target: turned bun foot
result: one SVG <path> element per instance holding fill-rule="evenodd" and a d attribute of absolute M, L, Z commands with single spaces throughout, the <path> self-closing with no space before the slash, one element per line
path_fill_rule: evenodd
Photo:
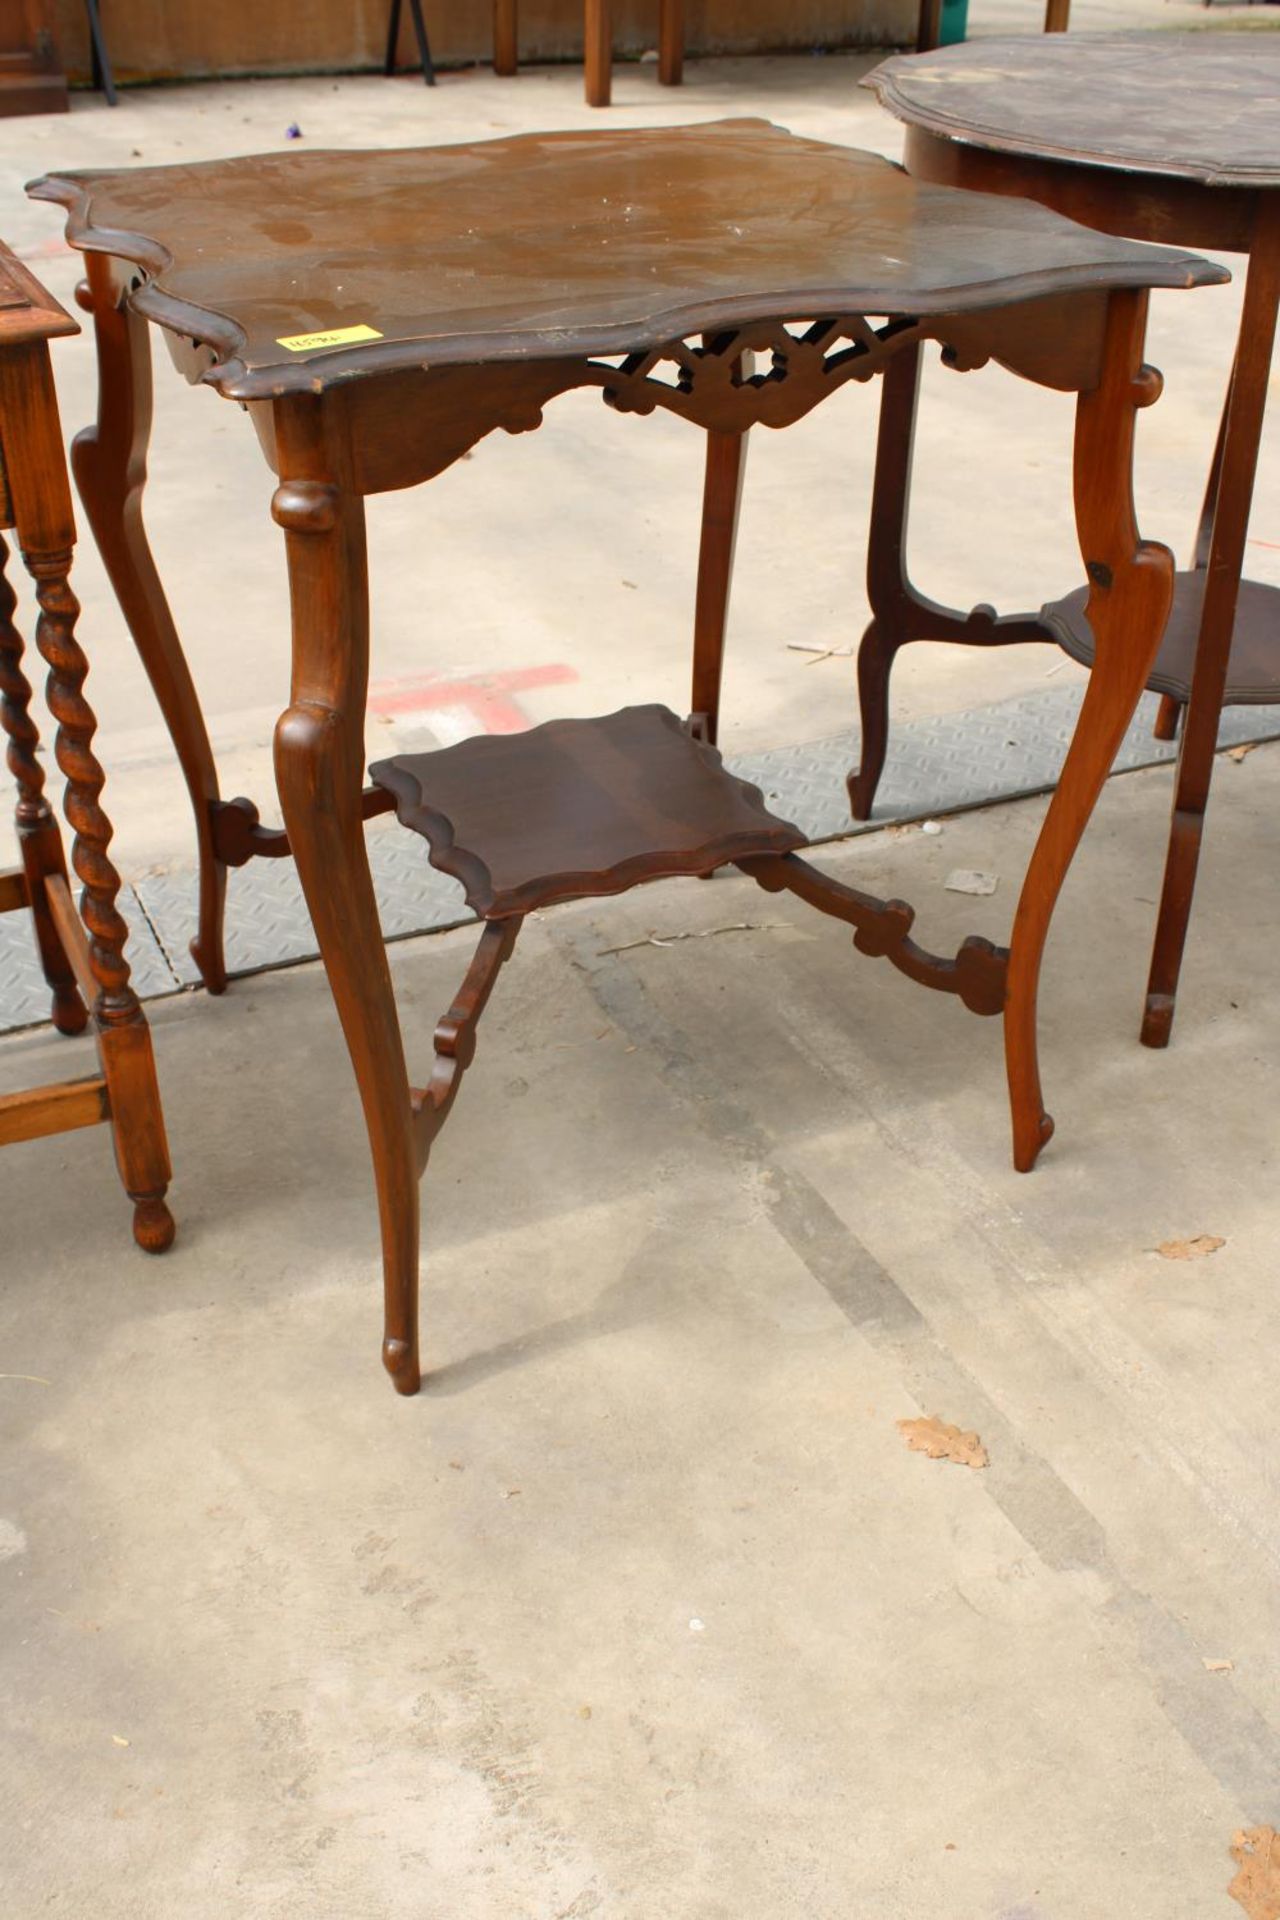
<path fill-rule="evenodd" d="M 175 1220 L 162 1197 L 153 1196 L 135 1199 L 133 1223 L 134 1238 L 139 1247 L 151 1254 L 164 1253 L 173 1243 L 176 1232 Z"/>
<path fill-rule="evenodd" d="M 383 1341 L 382 1352 L 383 1364 L 390 1376 L 397 1392 L 407 1397 L 418 1393 L 421 1383 L 420 1365 L 416 1347 L 402 1340 L 388 1338 Z"/>

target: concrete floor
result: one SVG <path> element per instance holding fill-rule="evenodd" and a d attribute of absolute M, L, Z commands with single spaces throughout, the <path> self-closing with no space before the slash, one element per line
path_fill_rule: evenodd
<path fill-rule="evenodd" d="M 1112 781 L 1063 902 L 1045 976 L 1042 1033 L 1046 1089 L 1060 1129 L 1035 1176 L 1010 1171 L 998 1028 L 852 954 L 842 930 L 736 880 L 662 887 L 542 917 L 504 977 L 425 1191 L 426 1390 L 400 1403 L 380 1374 L 377 1227 L 356 1099 L 322 974 L 311 966 L 152 1006 L 175 1167 L 180 1241 L 162 1263 L 134 1254 L 104 1135 L 66 1136 L 4 1155 L 6 1251 L 0 1301 L 0 1675 L 11 1731 L 0 1757 L 5 1913 L 129 1920 L 925 1920 L 1229 1920 L 1234 1832 L 1280 1821 L 1280 1544 L 1275 1404 L 1277 895 L 1272 887 L 1280 747 L 1220 767 L 1174 1047 L 1153 1056 L 1135 1038 L 1169 803 L 1167 770 Z M 679 422 L 602 422 L 566 399 L 538 437 L 489 443 L 430 494 L 380 503 L 375 528 L 381 679 L 565 664 L 576 678 L 520 695 L 529 718 L 682 691 L 697 472 Z M 435 94 L 370 80 L 157 92 L 0 132 L 6 228 L 64 296 L 75 274 L 15 185 L 45 165 L 191 157 L 277 143 L 289 119 L 331 144 L 585 123 L 577 72 L 449 79 Z M 282 579 L 258 452 L 236 414 L 161 369 L 152 527 L 237 786 L 264 789 L 268 727 L 284 686 Z M 851 447 L 834 408 L 753 449 L 728 703 L 737 741 L 768 747 L 829 732 L 848 699 L 848 662 L 804 668 L 786 638 L 854 640 L 872 408 L 860 394 L 867 433 Z M 992 373 L 930 382 L 916 540 L 931 591 L 1031 603 L 1075 577 L 1066 492 L 1070 408 Z M 927 943 L 1003 933 L 1043 803 L 1025 802 L 823 851 L 842 878 L 917 902 Z M 1152 531 L 1186 545 L 1238 298 L 1238 288 L 1158 299 L 1153 350 L 1170 388 L 1143 424 L 1142 517 Z M 187 828 L 141 682 L 87 542 L 79 572 L 125 870 L 187 859 Z M 699 62 L 680 97 L 622 72 L 619 121 L 763 110 L 801 130 L 895 149 L 896 131 L 853 84 L 865 61 Z M 902 672 L 901 711 L 959 711 L 1041 681 L 1043 653 L 993 662 L 924 650 Z M 462 974 L 471 934 L 405 943 L 391 958 L 415 1058 Z M 980 1432 L 991 1464 L 978 1473 L 908 1451 L 895 1423 L 922 1412 Z M 42 1030 L 0 1044 L 4 1086 L 69 1074 L 84 1052 Z M 1278 579 L 1274 460 L 1261 484 L 1250 570 Z M 58 356 L 68 426 L 86 417 L 91 362 L 82 344 Z M 1210 1259 L 1171 1262 L 1155 1246 L 1207 1232 L 1226 1241 Z M 956 866 L 1000 874 L 990 900 L 944 890 Z M 426 740 L 448 723 L 428 703 L 393 732 Z M 755 928 L 656 947 L 626 943 L 748 921 Z"/>
<path fill-rule="evenodd" d="M 1009 1170 L 998 1028 L 852 954 L 841 930 L 735 880 L 667 886 L 546 916 L 502 979 L 475 1068 L 426 1181 L 426 1390 L 397 1402 L 380 1371 L 377 1233 L 358 1111 L 322 974 L 310 966 L 153 1009 L 178 1179 L 179 1242 L 162 1264 L 134 1254 L 102 1136 L 36 1144 L 10 1156 L 3 1328 L 3 1639 L 7 1912 L 195 1919 L 400 1920 L 642 1919 L 1228 1920 L 1233 1832 L 1280 1819 L 1280 1607 L 1275 1402 L 1277 897 L 1267 885 L 1280 800 L 1280 748 L 1224 768 L 1174 1048 L 1146 1055 L 1134 1037 L 1169 790 L 1165 771 L 1112 782 L 1064 907 L 1043 996 L 1046 1085 L 1060 1131 L 1033 1177 Z M 823 854 L 843 877 L 914 898 L 935 944 L 1002 923 L 1042 805 L 1033 801 Z M 407 1031 L 419 1060 L 471 947 L 464 932 L 392 949 Z M 907 1451 L 894 1422 L 922 1412 L 979 1431 L 992 1463 L 979 1473 Z M 32 1035 L 2 1049 L 15 1077 L 58 1071 L 67 1047 Z M 990 902 L 943 891 L 953 864 L 1000 871 Z M 605 946 L 746 921 L 761 929 L 603 955 Z M 1208 1232 L 1227 1245 L 1196 1264 L 1158 1258 L 1158 1243 Z"/>

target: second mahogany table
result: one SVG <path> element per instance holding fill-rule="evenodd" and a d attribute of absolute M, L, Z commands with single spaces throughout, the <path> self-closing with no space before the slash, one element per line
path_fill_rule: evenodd
<path fill-rule="evenodd" d="M 1159 732 L 1170 738 L 1184 713 L 1169 844 L 1141 1032 L 1145 1045 L 1162 1047 L 1170 1036 L 1223 704 L 1280 702 L 1280 589 L 1241 578 L 1280 296 L 1280 39 L 1269 34 L 1080 35 L 994 40 L 886 62 L 865 79 L 889 110 L 908 124 L 904 163 L 920 179 L 1033 199 L 1110 234 L 1247 253 L 1249 264 L 1232 374 L 1190 568 L 1178 574 L 1166 637 L 1147 684 L 1163 696 Z M 921 636 L 986 644 L 1048 636 L 1086 664 L 1093 656 L 1093 639 L 1082 596 L 1076 594 L 1045 608 L 1042 621 L 977 622 L 967 631 L 937 631 L 926 613 Z M 874 749 L 883 758 L 885 686 L 895 638 L 917 638 L 909 606 L 880 620 L 860 667 Z M 909 468 L 887 473 L 882 506 L 885 522 L 905 524 Z M 866 818 L 879 769 L 866 753 L 854 805 Z"/>
<path fill-rule="evenodd" d="M 983 1014 L 1003 1013 L 1016 1165 L 1029 1169 L 1052 1128 L 1041 1099 L 1035 1027 L 1040 958 L 1060 886 L 1149 671 L 1173 589 L 1172 555 L 1139 539 L 1130 492 L 1134 419 L 1161 386 L 1142 358 L 1148 287 L 1193 287 L 1225 276 L 1194 256 L 1103 237 L 1038 207 L 922 185 L 885 160 L 746 121 L 663 130 L 537 135 L 455 148 L 262 156 L 200 165 L 47 176 L 32 191 L 69 209 L 68 238 L 86 252 L 100 366 L 99 421 L 76 441 L 75 469 L 96 538 L 178 747 L 195 810 L 202 866 L 197 960 L 212 991 L 225 986 L 221 922 L 226 867 L 293 853 L 360 1086 L 380 1201 L 385 1283 L 384 1362 L 402 1393 L 418 1388 L 418 1173 L 474 1047 L 476 1021 L 528 905 L 736 860 L 767 888 L 786 887 L 853 926 L 856 946 Z M 1098 655 L 1084 707 L 1020 893 L 1009 950 L 972 938 L 946 959 L 911 940 L 912 909 L 846 888 L 796 857 L 802 837 L 720 769 L 714 746 L 733 535 L 746 431 L 789 426 L 838 391 L 905 364 L 928 340 L 960 371 L 994 358 L 1026 378 L 1077 395 L 1075 508 Z M 364 496 L 437 476 L 492 430 L 530 431 L 554 396 L 587 386 L 623 415 L 669 410 L 707 435 L 707 476 L 695 622 L 692 713 L 686 730 L 660 707 L 537 731 L 508 763 L 491 738 L 389 765 L 364 788 L 369 632 Z M 148 322 L 155 322 L 187 376 L 244 405 L 278 480 L 272 514 L 284 532 L 293 612 L 292 696 L 274 737 L 284 831 L 264 828 L 252 803 L 221 800 L 203 717 L 143 530 L 141 508 L 150 407 Z M 394 801 L 406 823 L 427 835 L 435 863 L 460 874 L 486 927 L 468 981 L 439 1027 L 429 1083 L 411 1088 L 364 844 L 362 821 Z"/>

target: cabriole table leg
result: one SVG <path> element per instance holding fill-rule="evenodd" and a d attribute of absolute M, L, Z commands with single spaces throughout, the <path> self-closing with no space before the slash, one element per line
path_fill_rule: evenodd
<path fill-rule="evenodd" d="M 126 309 L 112 262 L 103 255 L 87 256 L 88 281 L 79 291 L 80 304 L 93 315 L 100 373 L 97 423 L 79 432 L 72 445 L 72 468 L 88 519 L 125 618 L 162 711 L 182 769 L 194 813 L 199 861 L 198 930 L 190 948 L 208 991 L 220 994 L 226 985 L 223 933 L 226 869 L 215 846 L 215 816 L 219 803 L 218 778 L 199 700 L 147 538 L 142 515 L 152 411 L 151 349 L 148 322 Z"/>
<path fill-rule="evenodd" d="M 1147 294 L 1120 291 L 1110 296 L 1101 383 L 1078 400 L 1074 461 L 1074 490 L 1078 537 L 1090 584 L 1088 618 L 1096 639 L 1096 657 L 1072 740 L 1024 879 L 1010 943 L 1005 1012 L 1006 1066 L 1010 1093 L 1015 1167 L 1029 1172 L 1053 1131 L 1053 1122 L 1044 1109 L 1037 1061 L 1036 1008 L 1040 969 L 1051 917 L 1071 862 L 1132 717 L 1156 655 L 1172 603 L 1175 562 L 1167 547 L 1139 540 L 1132 490 L 1135 412 L 1159 396 L 1160 376 L 1142 364 Z"/>
<path fill-rule="evenodd" d="M 281 803 L 296 864 L 359 1087 L 373 1160 L 382 1238 L 385 1316 L 382 1358 L 398 1392 L 416 1394 L 420 1383 L 418 1336 L 419 1194 L 413 1110 L 396 1007 L 366 851 L 363 828 L 364 722 L 368 675 L 368 586 L 363 500 L 350 482 L 345 446 L 327 440 L 323 404 L 303 399 L 276 403 L 282 480 L 273 500 L 273 517 L 285 531 L 293 620 L 292 702 L 276 726 L 275 761 Z"/>
<path fill-rule="evenodd" d="M 887 755 L 890 677 L 897 654 L 908 643 L 926 639 L 975 646 L 996 646 L 1048 640 L 1048 634 L 1032 615 L 999 616 L 989 604 L 976 605 L 967 615 L 932 600 L 914 586 L 908 571 L 907 544 L 914 449 L 923 349 L 917 343 L 900 349 L 882 375 L 876 458 L 866 564 L 866 589 L 872 616 L 858 647 L 857 672 L 860 725 L 859 764 L 846 778 L 853 819 L 869 821 Z"/>

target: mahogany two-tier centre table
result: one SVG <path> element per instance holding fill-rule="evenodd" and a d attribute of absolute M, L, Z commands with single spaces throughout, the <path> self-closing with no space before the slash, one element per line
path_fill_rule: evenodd
<path fill-rule="evenodd" d="M 865 82 L 907 127 L 904 162 L 917 179 L 1035 200 L 1112 235 L 1245 253 L 1249 260 L 1233 368 L 1190 567 L 1177 573 L 1172 613 L 1147 684 L 1163 697 L 1157 731 L 1171 739 L 1182 717 L 1170 836 L 1140 1037 L 1151 1047 L 1168 1044 L 1189 921 L 1222 705 L 1280 701 L 1280 588 L 1241 577 L 1280 298 L 1280 38 L 1270 34 L 1147 33 L 1132 35 L 1091 34 L 988 41 L 885 62 Z M 897 646 L 918 637 L 986 644 L 1047 637 L 1087 664 L 1093 658 L 1094 636 L 1083 593 L 1045 606 L 1040 616 L 946 628 L 932 616 L 922 595 L 886 600 L 860 660 L 865 736 L 874 742 L 854 798 L 866 818 L 884 755 L 886 677 Z M 880 508 L 887 535 L 906 522 L 909 457 L 884 464 Z M 893 425 L 895 443 L 909 442 L 911 395 Z"/>
<path fill-rule="evenodd" d="M 402 1393 L 418 1388 L 419 1173 L 474 1051 L 476 1024 L 528 911 L 733 863 L 769 890 L 787 889 L 853 927 L 855 946 L 985 1015 L 1003 1014 L 1016 1164 L 1029 1169 L 1052 1128 L 1041 1099 L 1034 1024 L 1041 953 L 1063 877 L 1149 672 L 1173 590 L 1173 556 L 1139 539 L 1130 492 L 1135 418 L 1161 385 L 1142 359 L 1147 289 L 1213 282 L 1222 271 L 1190 255 L 1101 236 L 1039 207 L 923 185 L 879 157 L 794 137 L 761 121 L 656 130 L 531 136 L 454 148 L 264 156 L 183 167 L 49 175 L 32 191 L 69 209 L 69 240 L 85 251 L 100 363 L 100 417 L 75 443 L 75 470 L 93 529 L 171 729 L 195 808 L 201 867 L 197 960 L 211 990 L 225 985 L 221 919 L 226 868 L 258 856 L 295 858 L 361 1091 L 379 1194 L 385 1281 L 384 1362 Z M 912 909 L 844 886 L 802 857 L 803 835 L 724 769 L 715 745 L 728 587 L 745 436 L 753 426 L 784 428 L 839 391 L 868 380 L 930 340 L 959 371 L 993 358 L 1030 380 L 1077 394 L 1075 505 L 1097 666 L 1022 888 L 1008 950 L 974 937 L 944 959 L 912 940 Z M 438 476 L 489 432 L 535 429 L 552 398 L 594 387 L 616 414 L 675 413 L 705 435 L 706 478 L 688 719 L 657 703 L 384 762 L 365 785 L 364 726 L 369 653 L 364 497 Z M 292 691 L 274 738 L 283 830 L 264 827 L 249 801 L 221 799 L 204 721 L 144 533 L 141 508 L 150 407 L 149 322 L 190 377 L 245 407 L 277 479 L 272 515 L 284 531 L 292 604 Z M 460 878 L 484 929 L 462 989 L 435 1031 L 433 1066 L 423 1085 L 410 1084 L 364 844 L 363 820 L 393 806 L 437 867 Z"/>

